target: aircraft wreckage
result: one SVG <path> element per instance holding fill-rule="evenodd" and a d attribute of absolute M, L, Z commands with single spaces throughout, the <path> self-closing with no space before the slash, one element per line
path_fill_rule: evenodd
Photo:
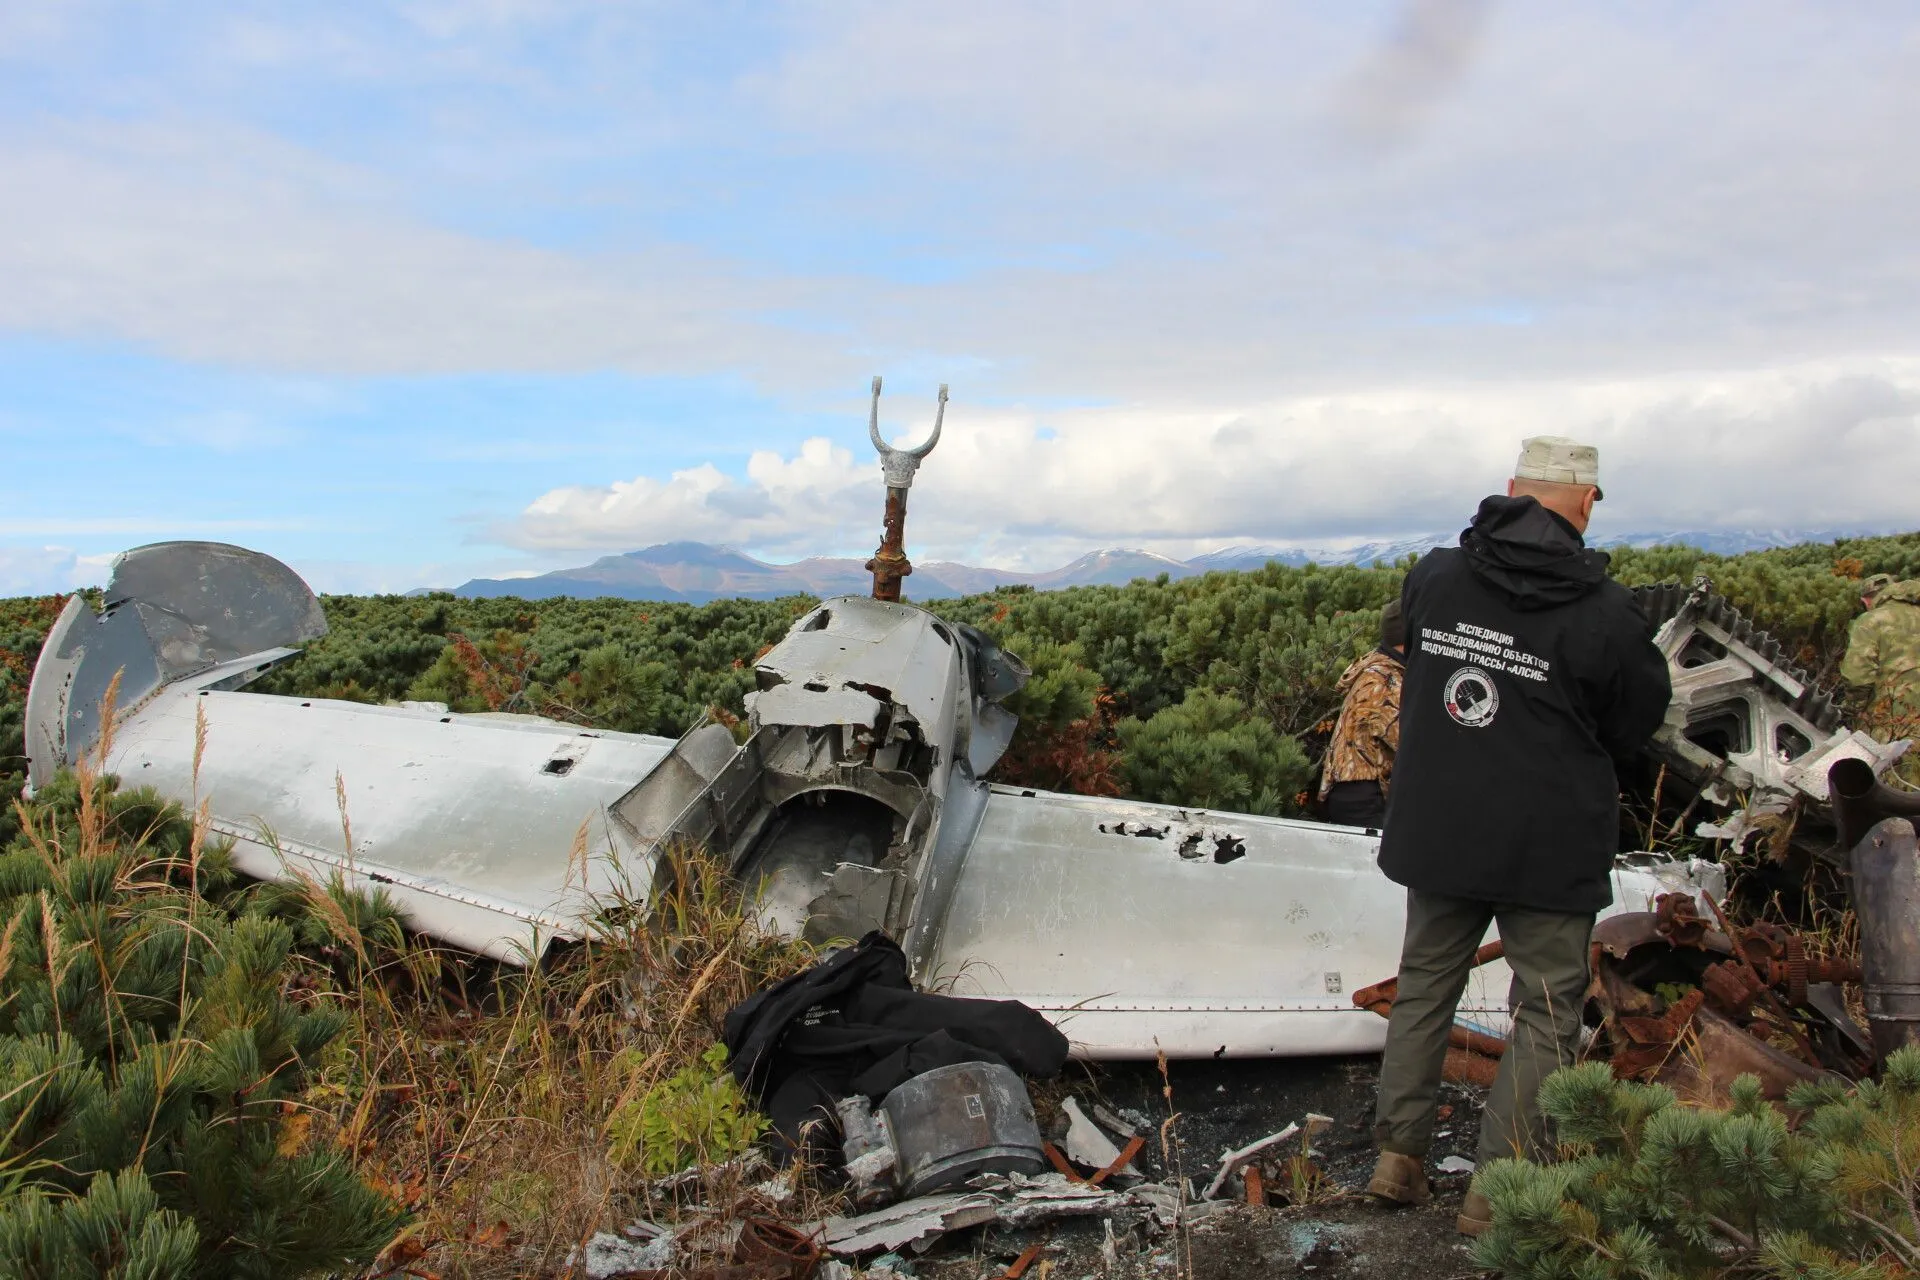
<path fill-rule="evenodd" d="M 525 715 L 452 713 L 439 704 L 372 705 L 245 692 L 247 684 L 327 631 L 307 584 L 278 560 L 236 547 L 195 541 L 147 545 L 119 556 L 99 613 L 75 596 L 48 637 L 30 688 L 27 722 L 30 789 L 102 745 L 102 699 L 119 680 L 104 769 L 194 807 L 204 801 L 242 871 L 261 878 L 333 877 L 388 893 L 422 934 L 517 964 L 590 932 L 597 903 L 614 890 L 646 892 L 671 841 L 695 842 L 724 857 L 773 925 L 816 938 L 854 937 L 878 927 L 901 941 L 917 979 L 964 994 L 1017 998 L 1049 1015 L 1085 1057 L 1276 1056 L 1378 1051 L 1387 1025 L 1352 997 L 1398 964 L 1405 894 L 1375 869 L 1376 832 L 1312 822 L 1036 791 L 988 781 L 1017 723 L 1001 703 L 1024 684 L 1026 668 L 979 632 L 900 601 L 908 489 L 942 427 L 912 451 L 889 447 L 879 433 L 877 377 L 870 430 L 887 482 L 884 542 L 872 561 L 874 596 L 825 600 L 756 662 L 744 744 L 712 722 L 677 739 L 595 730 Z M 1662 589 L 1643 596 L 1673 668 L 1675 699 L 1656 748 L 1701 794 L 1701 818 L 1825 805 L 1827 768 L 1845 758 L 1879 776 L 1903 750 L 1852 732 L 1774 645 L 1703 587 Z M 1616 912 L 1649 911 L 1660 894 L 1725 891 L 1719 865 L 1627 854 L 1615 869 Z M 1477 970 L 1460 1015 L 1477 1031 L 1504 1034 L 1508 972 L 1498 960 Z"/>

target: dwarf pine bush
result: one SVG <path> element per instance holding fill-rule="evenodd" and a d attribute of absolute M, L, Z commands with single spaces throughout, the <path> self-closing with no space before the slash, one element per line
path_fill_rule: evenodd
<path fill-rule="evenodd" d="M 292 1105 L 323 1050 L 346 1026 L 342 1014 L 324 1005 L 297 1006 L 285 994 L 296 926 L 266 913 L 237 885 L 222 850 L 203 846 L 191 821 L 147 791 L 123 792 L 83 773 L 64 776 L 18 810 L 20 831 L 0 854 L 0 1272 L 26 1277 L 293 1276 L 370 1260 L 398 1226 L 395 1209 L 361 1182 L 341 1155 L 290 1140 L 303 1131 Z"/>
<path fill-rule="evenodd" d="M 1308 786 L 1311 766 L 1297 740 L 1283 735 L 1232 696 L 1195 687 L 1180 704 L 1166 707 L 1145 721 L 1129 718 L 1118 725 L 1118 738 L 1125 753 L 1122 773 L 1131 794 L 1150 801 L 1273 815 L 1297 809 L 1296 796 Z"/>
<path fill-rule="evenodd" d="M 1878 1083 L 1798 1088 L 1787 1102 L 1806 1117 L 1797 1129 L 1761 1097 L 1758 1080 L 1748 1075 L 1736 1083 L 1726 1112 L 1683 1105 L 1663 1086 L 1619 1081 L 1606 1063 L 1587 1063 L 1558 1071 L 1543 1084 L 1540 1101 L 1573 1158 L 1549 1166 L 1518 1160 L 1490 1163 L 1475 1183 L 1493 1204 L 1493 1224 L 1475 1250 L 1481 1264 L 1527 1280 L 1699 1280 L 1736 1274 L 1813 1280 L 1887 1280 L 1912 1274 L 1920 1246 L 1920 1048 L 1892 1054 Z"/>

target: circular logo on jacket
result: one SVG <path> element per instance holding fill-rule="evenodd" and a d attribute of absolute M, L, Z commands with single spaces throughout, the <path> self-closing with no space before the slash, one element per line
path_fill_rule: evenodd
<path fill-rule="evenodd" d="M 1493 720 L 1499 704 L 1498 692 L 1491 675 L 1479 667 L 1465 666 L 1453 673 L 1444 686 L 1444 700 L 1447 712 L 1457 723 L 1470 728 L 1484 727 Z"/>

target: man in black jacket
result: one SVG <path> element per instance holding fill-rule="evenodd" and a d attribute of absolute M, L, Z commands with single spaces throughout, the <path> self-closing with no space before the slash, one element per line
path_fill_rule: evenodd
<path fill-rule="evenodd" d="M 1408 891 L 1408 922 L 1381 1072 L 1375 1132 L 1382 1153 L 1369 1191 L 1390 1202 L 1421 1203 L 1431 1197 L 1424 1172 L 1448 1036 L 1478 945 L 1495 922 L 1512 969 L 1513 1031 L 1482 1118 L 1478 1162 L 1548 1150 L 1536 1096 L 1543 1077 L 1571 1060 L 1578 1045 L 1593 920 L 1611 900 L 1610 874 L 1619 835 L 1616 763 L 1634 754 L 1660 725 L 1671 697 L 1668 669 L 1631 594 L 1607 577 L 1608 558 L 1582 542 L 1598 489 L 1597 450 L 1560 437 L 1527 439 L 1506 496 L 1487 497 L 1456 548 L 1431 552 L 1408 574 L 1402 596 L 1408 638 L 1398 757 L 1378 864 Z M 1490 1222 L 1485 1197 L 1470 1191 L 1458 1220 L 1460 1231 L 1478 1235 Z"/>

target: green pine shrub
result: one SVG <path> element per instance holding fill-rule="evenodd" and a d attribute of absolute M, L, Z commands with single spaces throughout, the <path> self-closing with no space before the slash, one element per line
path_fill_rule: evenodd
<path fill-rule="evenodd" d="M 1493 1205 L 1493 1226 L 1475 1246 L 1479 1263 L 1523 1280 L 1695 1280 L 1740 1275 L 1821 1280 L 1893 1280 L 1920 1264 L 1920 1048 L 1892 1054 L 1881 1079 L 1852 1086 L 1801 1086 L 1788 1099 L 1789 1108 L 1806 1116 L 1797 1128 L 1761 1097 L 1758 1079 L 1745 1075 L 1733 1086 L 1731 1109 L 1719 1111 L 1683 1105 L 1663 1086 L 1619 1081 L 1606 1063 L 1586 1063 L 1558 1071 L 1543 1084 L 1540 1101 L 1571 1158 L 1555 1165 L 1508 1159 L 1487 1165 L 1474 1184 Z"/>
<path fill-rule="evenodd" d="M 1121 720 L 1117 732 L 1125 754 L 1121 772 L 1131 794 L 1150 801 L 1275 816 L 1293 810 L 1310 777 L 1311 766 L 1297 741 L 1278 732 L 1268 720 L 1252 714 L 1234 697 L 1196 687 L 1177 705 L 1165 708 L 1146 720 Z"/>
<path fill-rule="evenodd" d="M 1036 759 L 1068 761 L 1039 782 L 1106 792 L 1124 784 L 1113 752 L 1116 725 L 1127 717 L 1144 724 L 1200 688 L 1233 698 L 1282 737 L 1318 744 L 1339 704 L 1336 683 L 1347 662 L 1375 644 L 1380 607 L 1398 592 L 1408 563 L 1396 565 L 1287 567 L 1041 592 L 1017 587 L 928 605 L 941 616 L 979 626 L 1034 666 L 1035 681 L 1011 703 L 1023 720 L 1002 772 Z M 331 632 L 252 686 L 260 692 L 384 701 L 412 698 L 445 702 L 459 711 L 531 711 L 595 727 L 675 736 L 715 710 L 739 718 L 755 661 L 813 601 L 802 596 L 773 601 L 725 600 L 703 605 L 606 599 L 464 599 L 436 596 L 323 596 Z M 1858 601 L 1856 578 L 1878 571 L 1920 577 L 1920 533 L 1797 546 L 1727 557 L 1678 546 L 1614 550 L 1612 576 L 1627 585 L 1710 576 L 1723 594 L 1783 641 L 1798 662 L 1827 679 L 1837 666 Z M 33 661 L 64 596 L 0 601 L 0 785 L 17 792 L 22 767 L 21 712 Z M 1144 758 L 1126 776 L 1154 780 L 1183 765 Z M 1136 735 L 1134 751 L 1154 752 L 1168 738 Z M 0 842 L 9 837 L 11 816 L 0 806 Z"/>
<path fill-rule="evenodd" d="M 0 1273 L 23 1276 L 292 1276 L 369 1261 L 399 1225 L 394 1208 L 360 1181 L 342 1155 L 286 1141 L 295 1102 L 347 1020 L 338 1007 L 288 998 L 300 915 L 283 901 L 276 916 L 239 884 L 226 857 L 178 809 L 147 791 L 122 792 L 84 770 L 64 775 L 19 809 L 20 829 L 0 855 L 0 1190 Z M 360 904 L 362 914 L 379 918 L 379 904 Z"/>

